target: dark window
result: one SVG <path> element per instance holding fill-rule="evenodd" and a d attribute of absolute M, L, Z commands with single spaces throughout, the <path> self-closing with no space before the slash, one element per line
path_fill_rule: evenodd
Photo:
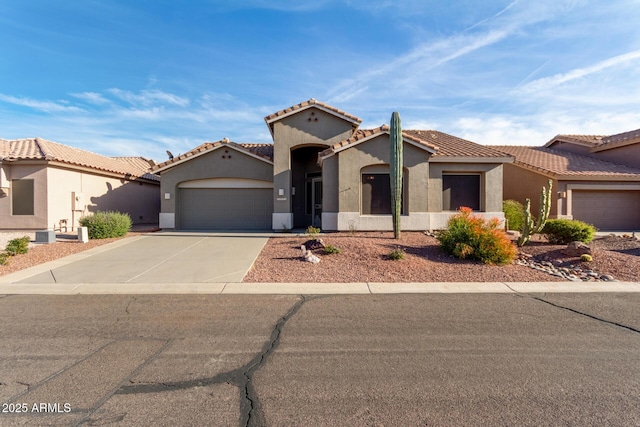
<path fill-rule="evenodd" d="M 476 211 L 480 211 L 480 175 L 443 175 L 443 211 L 453 211 L 457 210 L 461 207 L 468 207 Z"/>
<path fill-rule="evenodd" d="M 361 214 L 391 214 L 391 199 L 390 178 L 390 174 L 362 174 L 362 200 Z M 401 213 L 404 214 L 404 199 L 401 203 L 402 209 Z M 403 192 L 403 200 L 404 198 L 404 190 Z"/>
<path fill-rule="evenodd" d="M 12 180 L 12 185 L 11 189 L 12 197 L 12 215 L 34 215 L 34 181 L 31 179 L 20 179 L 18 180 Z"/>

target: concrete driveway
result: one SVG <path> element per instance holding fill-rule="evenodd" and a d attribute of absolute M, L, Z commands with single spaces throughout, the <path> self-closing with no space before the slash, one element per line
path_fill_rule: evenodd
<path fill-rule="evenodd" d="M 21 277 L 12 283 L 42 284 L 49 283 L 186 283 L 241 282 L 269 238 L 270 233 L 220 233 L 198 232 L 160 232 L 125 239 L 21 272 Z"/>

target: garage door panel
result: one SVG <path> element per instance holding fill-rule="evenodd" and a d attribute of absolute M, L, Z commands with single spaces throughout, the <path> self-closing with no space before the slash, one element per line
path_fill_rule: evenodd
<path fill-rule="evenodd" d="M 572 210 L 573 218 L 579 220 L 592 224 L 601 230 L 640 230 L 640 191 L 601 191 L 573 190 Z"/>
<path fill-rule="evenodd" d="M 191 230 L 264 230 L 271 229 L 271 221 L 273 209 L 273 190 L 261 188 L 181 188 L 180 193 L 180 224 L 182 229 Z"/>

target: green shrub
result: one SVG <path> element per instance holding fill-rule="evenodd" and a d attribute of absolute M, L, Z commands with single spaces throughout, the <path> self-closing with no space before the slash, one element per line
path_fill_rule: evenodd
<path fill-rule="evenodd" d="M 402 249 L 398 247 L 390 252 L 388 255 L 389 259 L 394 260 L 400 260 L 404 259 L 405 255 L 405 253 Z"/>
<path fill-rule="evenodd" d="M 23 236 L 25 237 L 13 239 L 8 242 L 5 249 L 9 256 L 13 256 L 19 254 L 24 254 L 28 252 L 28 246 L 30 242 L 30 238 L 27 236 Z"/>
<path fill-rule="evenodd" d="M 542 233 L 546 236 L 550 243 L 557 244 L 567 244 L 573 241 L 579 241 L 585 243 L 591 242 L 597 230 L 594 226 L 578 220 L 555 219 L 553 220 L 548 220 L 543 229 Z"/>
<path fill-rule="evenodd" d="M 124 236 L 131 228 L 132 221 L 128 214 L 117 212 L 96 212 L 95 214 L 81 217 L 79 221 L 80 225 L 88 228 L 88 234 L 90 239 L 100 239 Z"/>
<path fill-rule="evenodd" d="M 323 253 L 328 255 L 329 254 L 339 254 L 341 251 L 342 250 L 332 245 L 328 245 L 323 249 Z"/>
<path fill-rule="evenodd" d="M 505 200 L 503 202 L 502 209 L 505 215 L 505 219 L 507 220 L 508 228 L 510 230 L 521 230 L 524 223 L 525 215 L 525 210 L 523 204 L 515 200 Z"/>
<path fill-rule="evenodd" d="M 319 229 L 321 228 L 317 228 L 310 225 L 310 226 L 307 228 L 306 233 L 310 239 L 317 240 L 319 234 L 321 230 Z"/>
<path fill-rule="evenodd" d="M 462 207 L 459 213 L 449 218 L 447 229 L 438 232 L 437 237 L 444 251 L 461 259 L 469 258 L 478 260 L 488 264 L 508 264 L 517 256 L 517 249 L 500 228 L 500 221 L 496 218 L 487 220 L 480 216 L 473 215 L 470 208 Z"/>
<path fill-rule="evenodd" d="M 7 252 L 0 252 L 0 266 L 8 264 L 8 259 L 9 261 L 10 256 Z"/>

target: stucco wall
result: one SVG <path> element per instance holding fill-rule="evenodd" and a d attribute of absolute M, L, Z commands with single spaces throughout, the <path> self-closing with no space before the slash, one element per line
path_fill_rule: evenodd
<path fill-rule="evenodd" d="M 428 209 L 431 212 L 440 212 L 443 210 L 442 199 L 442 175 L 448 173 L 479 173 L 481 177 L 480 180 L 480 205 L 481 211 L 490 212 L 502 212 L 503 184 L 503 164 L 486 163 L 437 163 L 430 163 L 429 182 Z"/>
<path fill-rule="evenodd" d="M 270 182 L 273 178 L 273 166 L 269 163 L 228 147 L 222 147 L 213 151 L 187 161 L 161 173 L 161 185 L 160 196 L 162 213 L 175 214 L 178 185 L 182 182 L 201 179 L 214 178 L 244 178 Z M 168 192 L 169 199 L 164 198 Z"/>
<path fill-rule="evenodd" d="M 511 164 L 504 164 L 504 200 L 512 199 L 524 204 L 527 197 L 531 200 L 531 211 L 535 216 L 539 210 L 541 189 L 548 186 L 548 181 L 549 177 L 543 175 Z M 550 217 L 555 218 L 562 210 L 563 201 L 558 199 L 558 192 L 564 189 L 563 184 L 554 179 L 552 185 L 552 197 L 551 202 Z"/>
<path fill-rule="evenodd" d="M 132 181 L 85 172 L 54 167 L 48 167 L 47 172 L 49 184 L 47 199 L 49 207 L 48 216 L 48 228 L 59 228 L 61 219 L 66 219 L 70 231 L 78 225 L 78 219 L 83 215 L 103 211 L 117 211 L 129 214 L 134 224 L 148 224 L 157 223 L 160 206 L 159 193 L 159 185 L 141 181 Z M 81 210 L 73 210 L 72 191 L 82 195 L 79 205 Z"/>
<path fill-rule="evenodd" d="M 389 136 L 385 134 L 359 144 L 352 148 L 339 152 L 339 173 L 338 210 L 342 212 L 360 212 L 361 208 L 360 203 L 361 170 L 365 167 L 375 165 L 388 165 L 390 160 L 390 153 Z M 428 153 L 412 145 L 404 143 L 403 148 L 403 163 L 408 181 L 406 189 L 408 200 L 408 212 L 427 212 L 427 191 L 429 172 Z"/>
<path fill-rule="evenodd" d="M 12 215 L 12 195 L 10 188 L 7 196 L 0 196 L 0 229 L 47 229 L 47 177 L 46 168 L 43 163 L 37 164 L 12 164 L 4 163 L 5 176 L 10 186 L 11 179 L 34 179 L 34 215 Z"/>
<path fill-rule="evenodd" d="M 291 212 L 291 175 L 290 171 L 291 165 L 290 153 L 292 148 L 307 145 L 322 145 L 327 146 L 352 137 L 352 124 L 333 115 L 316 108 L 309 108 L 299 113 L 285 118 L 273 124 L 274 130 L 273 134 L 274 142 L 274 165 L 273 170 L 274 192 L 277 196 L 279 188 L 284 191 L 284 195 L 275 197 L 274 202 L 274 213 L 286 213 Z"/>

